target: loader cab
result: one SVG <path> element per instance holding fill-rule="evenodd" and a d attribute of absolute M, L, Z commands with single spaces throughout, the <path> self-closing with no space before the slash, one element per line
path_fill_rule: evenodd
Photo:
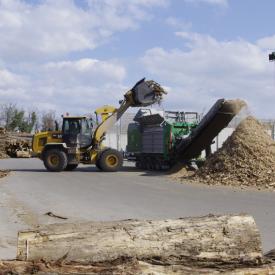
<path fill-rule="evenodd" d="M 93 126 L 92 120 L 90 118 L 84 117 L 63 117 L 63 122 L 62 131 L 63 141 L 70 147 L 75 147 L 84 148 L 90 146 L 92 142 Z"/>

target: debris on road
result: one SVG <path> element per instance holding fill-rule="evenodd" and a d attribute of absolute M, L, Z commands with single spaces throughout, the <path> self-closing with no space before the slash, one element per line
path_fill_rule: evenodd
<path fill-rule="evenodd" d="M 171 177 L 178 179 L 196 181 L 209 184 L 219 184 L 246 187 L 253 186 L 260 189 L 264 188 L 275 189 L 275 143 L 267 133 L 263 125 L 254 118 L 250 116 L 242 121 L 231 136 L 227 139 L 221 148 L 208 158 L 202 167 L 195 172 L 190 171 L 184 166 L 179 167 L 176 173 L 172 174 Z"/>
<path fill-rule="evenodd" d="M 62 217 L 64 216 L 57 215 L 51 212 L 48 212 L 43 215 L 46 215 L 52 217 L 67 220 L 65 219 L 69 219 L 66 217 Z"/>
<path fill-rule="evenodd" d="M 2 178 L 8 175 L 9 173 L 9 171 L 7 170 L 0 170 L 0 178 Z"/>

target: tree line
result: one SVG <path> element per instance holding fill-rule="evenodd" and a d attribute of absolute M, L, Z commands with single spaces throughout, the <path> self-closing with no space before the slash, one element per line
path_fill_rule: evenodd
<path fill-rule="evenodd" d="M 0 105 L 0 119 L 1 123 L 0 123 L 2 127 L 6 128 L 7 131 L 17 131 L 24 132 L 28 133 L 41 131 L 54 130 L 56 126 L 55 120 L 56 121 L 58 120 L 54 111 L 40 112 L 36 110 L 26 110 L 21 107 L 19 107 L 15 104 L 10 103 L 8 104 L 4 104 Z"/>

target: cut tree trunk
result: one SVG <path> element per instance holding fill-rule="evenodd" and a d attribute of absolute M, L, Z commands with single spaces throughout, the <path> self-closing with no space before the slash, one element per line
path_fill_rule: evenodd
<path fill-rule="evenodd" d="M 50 275 L 55 275 L 60 274 L 64 275 L 73 274 L 87 274 L 116 275 L 190 275 L 211 275 L 215 274 L 232 275 L 268 275 L 275 274 L 275 263 L 265 264 L 260 266 L 252 267 L 230 268 L 226 267 L 218 268 L 207 268 L 176 265 L 156 265 L 150 264 L 140 261 L 129 261 L 122 264 L 114 265 L 105 265 L 101 264 L 95 265 L 82 265 L 74 263 L 70 264 L 35 262 L 11 261 L 0 261 L 0 274 L 16 274 L 21 275 L 25 274 Z"/>
<path fill-rule="evenodd" d="M 16 157 L 19 158 L 31 158 L 31 152 L 29 151 L 16 151 Z"/>
<path fill-rule="evenodd" d="M 141 261 L 148 264 L 165 266 L 177 265 L 197 267 L 215 267 L 260 265 L 263 259 L 260 236 L 254 220 L 250 215 L 233 215 L 219 216 L 209 215 L 203 217 L 156 221 L 141 221 L 131 220 L 112 222 L 92 222 L 80 224 L 58 224 L 50 225 L 35 230 L 19 232 L 18 241 L 17 259 L 24 261 L 40 261 L 53 262 L 60 261 L 64 263 L 94 264 L 118 265 L 127 261 Z"/>

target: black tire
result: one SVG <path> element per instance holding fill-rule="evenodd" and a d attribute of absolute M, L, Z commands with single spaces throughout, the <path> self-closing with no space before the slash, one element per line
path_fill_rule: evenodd
<path fill-rule="evenodd" d="M 46 151 L 43 155 L 43 159 L 44 165 L 48 171 L 54 172 L 58 172 L 62 171 L 67 167 L 67 163 L 68 161 L 66 153 L 60 149 L 54 148 L 55 149 L 50 149 Z"/>
<path fill-rule="evenodd" d="M 65 169 L 65 171 L 72 171 L 78 167 L 78 164 L 68 164 Z"/>
<path fill-rule="evenodd" d="M 141 159 L 140 162 L 140 169 L 145 170 L 146 168 L 146 164 L 145 159 Z"/>
<path fill-rule="evenodd" d="M 138 169 L 141 169 L 141 162 L 140 161 L 136 161 L 135 163 L 135 167 Z"/>
<path fill-rule="evenodd" d="M 101 169 L 100 165 L 99 160 L 101 158 L 97 159 L 95 164 L 98 169 L 101 170 Z"/>
<path fill-rule="evenodd" d="M 161 163 L 158 159 L 157 161 L 156 159 L 155 168 L 157 171 L 161 171 L 162 170 Z"/>
<path fill-rule="evenodd" d="M 151 169 L 154 171 L 158 170 L 157 169 L 157 163 L 155 162 L 158 162 L 154 159 L 152 159 L 151 162 Z"/>
<path fill-rule="evenodd" d="M 154 170 L 152 168 L 152 163 L 150 158 L 147 158 L 145 163 L 146 167 L 146 170 L 150 171 Z"/>
<path fill-rule="evenodd" d="M 103 152 L 102 152 L 99 158 L 99 166 L 102 171 L 109 172 L 115 172 L 121 169 L 123 162 L 123 158 L 122 154 L 118 151 L 113 149 L 109 149 Z"/>

